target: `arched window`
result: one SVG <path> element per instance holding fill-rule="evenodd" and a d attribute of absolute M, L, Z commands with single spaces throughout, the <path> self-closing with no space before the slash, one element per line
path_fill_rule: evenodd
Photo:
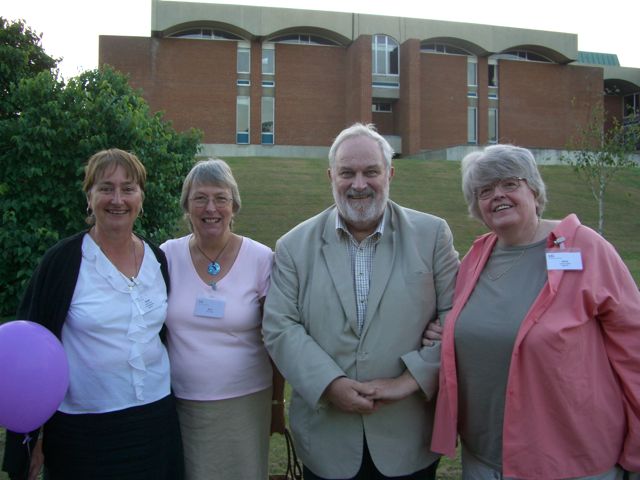
<path fill-rule="evenodd" d="M 421 44 L 421 52 L 430 53 L 437 53 L 455 55 L 467 55 L 469 56 L 474 55 L 472 53 L 465 50 L 465 49 L 448 44 L 443 43 L 431 42 L 425 42 Z"/>
<path fill-rule="evenodd" d="M 180 31 L 170 35 L 170 37 L 175 38 L 199 39 L 218 40 L 243 40 L 240 36 L 223 30 L 207 28 L 193 28 L 186 30 Z"/>
<path fill-rule="evenodd" d="M 505 51 L 499 54 L 493 55 L 492 58 L 512 60 L 529 61 L 538 62 L 553 63 L 550 59 L 540 54 L 526 50 L 520 50 L 514 49 Z"/>
<path fill-rule="evenodd" d="M 399 46 L 396 40 L 389 36 L 379 34 L 372 37 L 372 71 L 374 75 L 399 75 Z"/>
<path fill-rule="evenodd" d="M 330 39 L 323 37 L 315 35 L 305 34 L 288 34 L 286 35 L 282 35 L 269 40 L 270 42 L 277 43 L 299 44 L 310 45 L 322 45 L 335 46 L 340 44 Z"/>

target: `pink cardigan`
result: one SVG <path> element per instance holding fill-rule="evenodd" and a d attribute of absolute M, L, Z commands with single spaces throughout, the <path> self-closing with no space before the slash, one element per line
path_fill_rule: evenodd
<path fill-rule="evenodd" d="M 547 248 L 555 248 L 554 239 L 565 237 L 565 248 L 580 248 L 583 264 L 583 271 L 549 271 L 547 281 L 522 323 L 515 341 L 507 383 L 503 433 L 503 474 L 508 477 L 547 480 L 591 475 L 606 471 L 618 463 L 631 472 L 640 472 L 640 292 L 629 272 L 614 248 L 594 231 L 582 225 L 574 214 L 565 218 L 548 237 Z M 455 323 L 496 243 L 497 235 L 490 233 L 477 239 L 462 262 L 457 279 L 453 308 L 447 317 L 443 337 L 439 392 L 431 447 L 433 451 L 454 457 L 457 437 L 458 399 L 454 330 Z"/>

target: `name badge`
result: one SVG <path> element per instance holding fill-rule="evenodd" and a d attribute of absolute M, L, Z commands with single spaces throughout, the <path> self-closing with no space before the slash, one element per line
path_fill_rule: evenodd
<path fill-rule="evenodd" d="M 546 258 L 547 270 L 582 270 L 583 268 L 581 253 L 579 250 L 569 249 L 563 249 L 559 250 L 546 251 Z"/>
<path fill-rule="evenodd" d="M 150 298 L 146 297 L 140 297 L 136 299 L 135 298 L 135 302 L 139 311 L 143 315 L 159 307 L 162 306 Z"/>
<path fill-rule="evenodd" d="M 211 298 L 198 297 L 195 304 L 194 315 L 197 316 L 215 318 L 223 318 L 224 314 L 225 306 L 225 301 L 223 300 Z"/>

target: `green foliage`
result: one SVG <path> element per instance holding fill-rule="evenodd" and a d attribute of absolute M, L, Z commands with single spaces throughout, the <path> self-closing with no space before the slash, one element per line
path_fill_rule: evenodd
<path fill-rule="evenodd" d="M 178 134 L 159 114 L 152 115 L 144 99 L 129 86 L 125 76 L 109 68 L 86 72 L 64 84 L 48 69 L 1 86 L 8 92 L 4 104 L 11 107 L 9 114 L 0 118 L 0 257 L 0 314 L 13 314 L 18 299 L 39 258 L 57 240 L 85 228 L 86 201 L 81 186 L 86 160 L 94 153 L 102 149 L 115 147 L 135 153 L 148 170 L 144 215 L 138 222 L 135 229 L 154 242 L 161 242 L 172 235 L 180 212 L 178 201 L 182 180 L 193 163 L 201 136 L 196 130 Z"/>
<path fill-rule="evenodd" d="M 45 53 L 40 44 L 41 36 L 32 31 L 23 21 L 10 22 L 0 16 L 0 118 L 11 113 L 11 109 L 6 106 L 6 102 L 11 85 L 16 85 L 20 79 L 32 77 L 42 71 L 50 71 L 56 67 L 58 60 L 51 57 Z"/>
<path fill-rule="evenodd" d="M 602 106 L 592 109 L 590 120 L 584 127 L 580 127 L 576 135 L 569 144 L 569 148 L 575 151 L 563 157 L 563 161 L 573 166 L 576 173 L 583 179 L 597 203 L 599 213 L 598 232 L 602 235 L 604 231 L 604 197 L 608 186 L 618 172 L 622 169 L 637 166 L 631 155 L 636 151 L 640 138 L 640 126 L 636 123 L 625 125 L 621 124 L 617 118 L 610 118 L 608 128 L 604 128 L 607 119 Z"/>

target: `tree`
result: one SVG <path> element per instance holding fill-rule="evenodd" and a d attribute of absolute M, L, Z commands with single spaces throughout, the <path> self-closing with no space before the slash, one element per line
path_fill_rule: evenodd
<path fill-rule="evenodd" d="M 11 111 L 5 107 L 5 103 L 11 85 L 16 85 L 20 79 L 33 77 L 42 71 L 52 71 L 57 65 L 58 60 L 46 54 L 40 43 L 41 37 L 28 27 L 21 19 L 12 23 L 0 16 L 0 118 Z"/>
<path fill-rule="evenodd" d="M 6 102 L 12 109 L 8 116 L 0 116 L 0 244 L 0 315 L 13 314 L 26 282 L 44 251 L 59 239 L 85 228 L 86 200 L 81 187 L 86 161 L 95 152 L 105 148 L 116 147 L 135 153 L 146 167 L 148 174 L 143 217 L 137 221 L 136 230 L 158 244 L 173 235 L 181 212 L 178 204 L 182 180 L 194 162 L 201 136 L 196 130 L 178 134 L 160 114 L 151 114 L 145 100 L 129 86 L 126 77 L 110 68 L 85 72 L 64 85 L 49 68 L 2 86 L 7 88 Z"/>
<path fill-rule="evenodd" d="M 636 121 L 625 125 L 615 118 L 609 118 L 608 129 L 604 129 L 606 117 L 603 107 L 599 106 L 592 108 L 590 121 L 584 126 L 579 128 L 576 135 L 569 144 L 569 149 L 573 150 L 570 154 L 562 156 L 562 160 L 571 165 L 580 177 L 585 181 L 598 205 L 598 233 L 604 235 L 605 203 L 605 193 L 608 186 L 616 174 L 623 169 L 638 166 L 632 155 L 638 148 L 640 137 L 640 126 Z"/>

